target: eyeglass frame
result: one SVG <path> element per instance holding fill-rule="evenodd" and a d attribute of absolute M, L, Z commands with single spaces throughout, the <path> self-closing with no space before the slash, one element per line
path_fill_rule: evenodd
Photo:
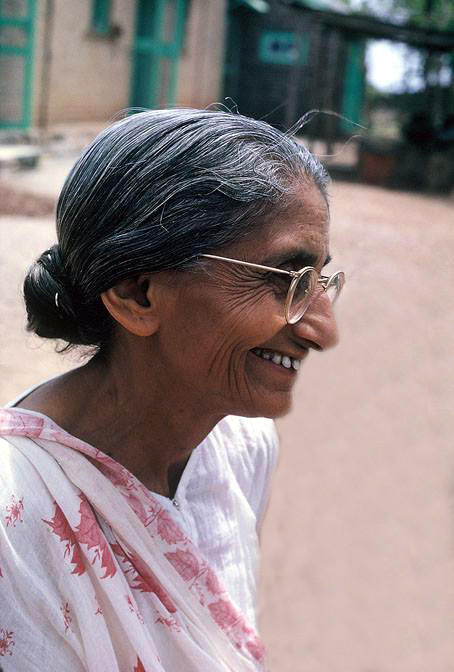
<path fill-rule="evenodd" d="M 313 300 L 314 296 L 310 298 L 303 312 L 297 319 L 290 320 L 290 309 L 293 299 L 295 289 L 302 276 L 309 271 L 315 271 L 318 276 L 317 282 L 321 284 L 325 292 L 335 280 L 339 279 L 340 283 L 336 287 L 337 291 L 335 296 L 331 303 L 334 304 L 338 297 L 342 289 L 345 282 L 345 275 L 343 271 L 338 271 L 328 276 L 321 276 L 313 266 L 307 266 L 297 271 L 281 269 L 273 267 L 211 254 L 200 254 L 199 257 L 223 261 L 252 268 L 280 274 L 284 274 L 292 277 L 287 294 L 285 304 L 285 317 L 288 324 L 295 324 L 301 320 Z M 313 295 L 315 294 L 315 287 L 312 291 Z"/>

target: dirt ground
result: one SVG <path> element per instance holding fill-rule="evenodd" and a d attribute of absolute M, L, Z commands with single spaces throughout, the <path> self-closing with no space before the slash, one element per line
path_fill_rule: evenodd
<path fill-rule="evenodd" d="M 424 197 L 350 184 L 332 185 L 332 269 L 344 269 L 348 280 L 337 310 L 342 342 L 333 352 L 312 353 L 300 371 L 291 414 L 278 421 L 281 453 L 262 539 L 262 570 L 260 596 L 260 628 L 268 649 L 271 672 L 454 672 L 454 418 L 454 363 L 452 298 L 454 285 L 454 201 Z M 56 355 L 51 346 L 25 334 L 20 288 L 24 271 L 33 258 L 54 240 L 52 218 L 0 216 L 1 329 L 0 334 L 0 403 L 5 402 L 29 385 L 75 365 L 76 360 Z"/>

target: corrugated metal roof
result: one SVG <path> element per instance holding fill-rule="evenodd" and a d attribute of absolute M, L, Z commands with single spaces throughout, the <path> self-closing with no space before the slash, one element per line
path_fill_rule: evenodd
<path fill-rule="evenodd" d="M 234 0 L 233 4 L 233 8 L 242 7 L 258 13 L 265 13 L 269 12 L 270 8 L 269 3 L 265 0 Z"/>
<path fill-rule="evenodd" d="M 404 42 L 413 46 L 443 52 L 449 52 L 454 50 L 454 31 L 422 27 L 413 23 L 394 23 L 383 20 L 369 14 L 362 14 L 345 7 L 341 0 L 287 0 L 289 5 L 314 13 L 324 24 L 349 31 L 352 36 L 355 34 L 366 38 L 387 39 L 400 42 Z M 341 11 L 332 8 L 334 4 L 341 3 L 343 10 Z"/>
<path fill-rule="evenodd" d="M 341 0 L 296 0 L 291 4 L 297 4 L 310 9 L 321 11 L 334 11 L 347 14 L 352 12 L 352 8 L 348 6 Z"/>
<path fill-rule="evenodd" d="M 408 29 L 412 28 L 438 32 L 439 33 L 450 33 L 454 32 L 454 9 L 444 12 L 444 16 L 441 16 L 442 12 L 439 11 L 437 17 L 434 15 L 430 18 L 426 16 L 421 12 L 400 12 L 396 11 L 392 12 L 378 11 L 378 6 L 376 3 L 368 8 L 359 5 L 355 7 L 355 3 L 352 3 L 347 0 L 283 0 L 289 5 L 298 6 L 304 9 L 322 12 L 330 12 L 346 16 L 360 17 L 366 19 L 375 20 L 384 24 L 387 23 L 396 26 L 402 26 Z M 454 0 L 446 0 L 446 4 L 450 7 Z"/>

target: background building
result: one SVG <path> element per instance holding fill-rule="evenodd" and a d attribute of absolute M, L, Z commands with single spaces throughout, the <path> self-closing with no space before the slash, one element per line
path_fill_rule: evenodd
<path fill-rule="evenodd" d="M 363 42 L 354 39 L 347 41 L 335 30 L 329 30 L 316 14 L 299 11 L 289 4 L 276 0 L 93 0 L 69 3 L 64 0 L 0 0 L 0 127 L 26 129 L 31 126 L 44 127 L 60 122 L 106 120 L 126 107 L 163 107 L 176 104 L 201 108 L 230 96 L 242 112 L 269 119 L 273 123 L 289 126 L 299 115 L 313 106 L 339 110 L 354 121 L 360 121 L 363 84 Z"/>
<path fill-rule="evenodd" d="M 454 183 L 454 25 L 431 22 L 430 13 L 420 21 L 357 12 L 355 0 L 76 0 L 0 0 L 0 129 L 26 131 L 75 122 L 109 122 L 127 108 L 155 108 L 181 106 L 202 108 L 218 103 L 287 130 L 311 110 L 321 110 L 301 132 L 311 140 L 322 140 L 326 146 L 318 153 L 328 156 L 336 154 L 335 143 L 361 135 L 363 140 L 352 143 L 352 158 L 342 175 L 378 184 L 448 192 Z M 381 39 L 408 50 L 407 81 L 398 92 L 383 94 L 366 80 L 366 45 Z M 418 91 L 414 87 L 415 77 L 421 81 Z"/>
<path fill-rule="evenodd" d="M 0 128 L 26 129 L 32 126 L 42 127 L 61 122 L 107 120 L 127 106 L 160 107 L 176 104 L 203 107 L 218 99 L 221 86 L 225 0 L 83 0 L 68 3 L 64 0 L 0 0 Z"/>

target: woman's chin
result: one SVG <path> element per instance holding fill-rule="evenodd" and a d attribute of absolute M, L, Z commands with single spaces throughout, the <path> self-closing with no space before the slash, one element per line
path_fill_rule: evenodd
<path fill-rule="evenodd" d="M 283 416 L 291 410 L 293 388 L 297 375 L 295 370 L 285 368 L 272 362 L 265 360 L 250 352 L 248 358 L 246 372 L 250 394 L 249 405 L 254 407 L 254 412 L 247 415 L 251 416 L 275 418 Z"/>
<path fill-rule="evenodd" d="M 292 409 L 292 396 L 289 390 L 266 395 L 259 396 L 245 404 L 241 410 L 231 414 L 247 417 L 264 417 L 273 419 L 281 417 L 287 414 Z"/>
<path fill-rule="evenodd" d="M 280 403 L 274 402 L 274 404 L 270 404 L 268 408 L 264 408 L 261 414 L 262 417 L 274 418 L 278 418 L 283 416 L 290 412 L 292 405 L 292 399 L 291 395 L 287 393 L 286 395 L 282 394 L 282 398 Z"/>

